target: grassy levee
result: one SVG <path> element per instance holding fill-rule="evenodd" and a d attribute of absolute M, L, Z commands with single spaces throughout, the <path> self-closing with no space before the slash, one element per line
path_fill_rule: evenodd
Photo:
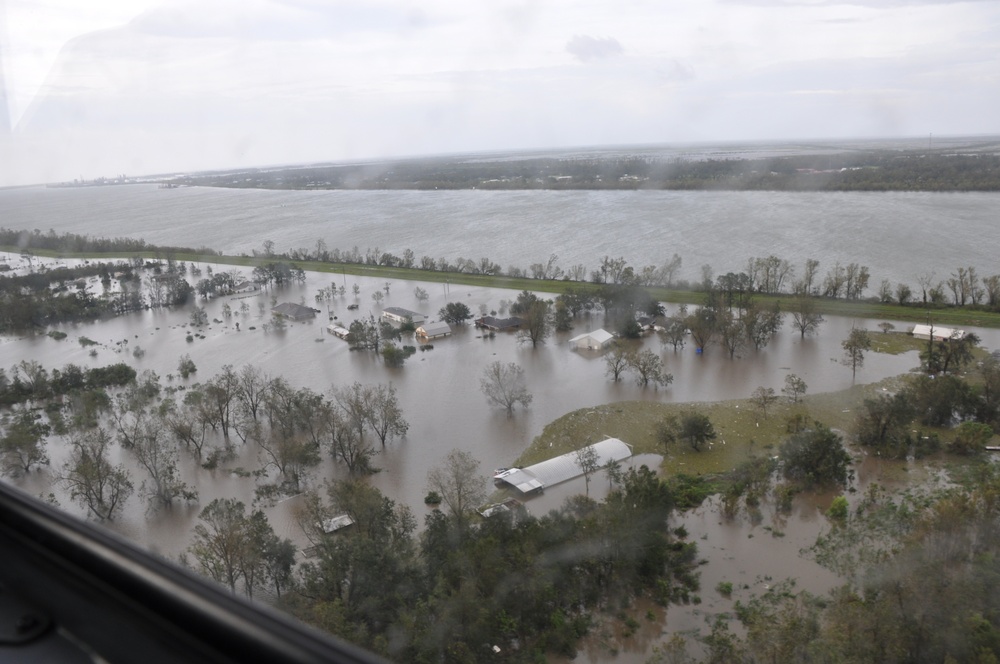
<path fill-rule="evenodd" d="M 602 289 L 602 284 L 450 272 L 348 263 L 325 263 L 309 261 L 289 261 L 281 257 L 238 256 L 186 253 L 169 253 L 170 257 L 177 261 L 214 263 L 246 267 L 254 267 L 268 262 L 283 261 L 312 272 L 361 276 L 383 279 L 396 279 L 541 292 L 559 294 L 571 287 L 581 292 L 596 294 Z M 922 305 L 905 306 L 862 300 L 849 300 L 825 298 L 813 298 L 815 311 L 825 315 L 875 319 L 911 321 L 923 323 L 930 319 L 935 325 L 954 326 L 1000 327 L 1000 313 L 969 308 L 949 307 L 930 308 Z M 97 259 L 125 259 L 135 256 L 151 259 L 164 259 L 169 252 L 153 250 L 135 253 L 72 253 L 31 249 L 33 255 L 54 258 Z M 654 298 L 663 302 L 678 304 L 701 304 L 704 300 L 704 292 L 653 287 L 647 289 Z M 777 302 L 783 311 L 788 312 L 794 309 L 794 297 L 787 295 L 754 294 L 755 299 L 765 306 Z M 0 250 L 18 254 L 22 248 L 10 246 L 0 246 Z"/>

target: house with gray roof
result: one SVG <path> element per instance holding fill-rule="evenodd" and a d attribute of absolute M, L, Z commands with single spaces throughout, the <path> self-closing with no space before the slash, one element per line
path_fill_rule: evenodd
<path fill-rule="evenodd" d="M 298 304 L 285 302 L 271 309 L 272 314 L 294 321 L 300 321 L 309 319 L 315 317 L 318 310 Z"/>

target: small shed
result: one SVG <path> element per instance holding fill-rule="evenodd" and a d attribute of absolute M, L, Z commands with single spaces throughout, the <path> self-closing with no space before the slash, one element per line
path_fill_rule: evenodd
<path fill-rule="evenodd" d="M 452 333 L 452 328 L 446 323 L 442 321 L 438 322 L 425 323 L 416 328 L 416 335 L 426 339 L 431 339 L 448 336 Z"/>
<path fill-rule="evenodd" d="M 315 317 L 317 310 L 298 304 L 285 302 L 271 309 L 272 314 L 281 316 L 293 321 L 300 321 Z"/>
<path fill-rule="evenodd" d="M 426 321 L 426 316 L 418 312 L 399 307 L 388 307 L 382 311 L 382 317 L 386 320 L 402 324 L 409 320 L 418 325 Z"/>
<path fill-rule="evenodd" d="M 607 348 L 615 338 L 613 334 L 603 329 L 600 329 L 579 335 L 569 340 L 569 342 L 576 350 L 601 350 Z"/>
<path fill-rule="evenodd" d="M 955 340 L 960 340 L 964 338 L 966 333 L 962 330 L 952 328 L 922 324 L 916 324 L 910 333 L 916 338 L 929 340 L 933 336 L 934 341 Z"/>

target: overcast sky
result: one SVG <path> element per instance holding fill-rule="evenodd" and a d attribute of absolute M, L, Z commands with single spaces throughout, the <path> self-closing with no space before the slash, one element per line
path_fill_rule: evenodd
<path fill-rule="evenodd" d="M 472 0 L 85 0 L 0 0 L 0 185 L 229 167 L 504 149 L 708 141 L 1000 134 L 1000 1 L 952 2 L 944 0 L 589 0 Z"/>

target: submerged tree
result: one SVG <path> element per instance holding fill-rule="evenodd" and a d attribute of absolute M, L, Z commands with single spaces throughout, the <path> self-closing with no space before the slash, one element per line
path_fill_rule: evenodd
<path fill-rule="evenodd" d="M 635 372 L 637 384 L 644 387 L 651 383 L 655 386 L 667 386 L 674 380 L 672 374 L 664 371 L 661 358 L 651 350 L 643 350 L 636 353 L 628 353 L 627 360 L 629 369 Z"/>
<path fill-rule="evenodd" d="M 22 410 L 15 415 L 3 436 L 0 436 L 0 462 L 4 474 L 15 476 L 29 473 L 33 467 L 49 464 L 49 458 L 45 450 L 45 437 L 50 431 L 49 425 L 42 423 L 30 410 Z"/>
<path fill-rule="evenodd" d="M 630 353 L 622 344 L 619 340 L 612 343 L 611 350 L 604 357 L 606 368 L 606 374 L 611 376 L 614 382 L 620 381 L 622 374 L 628 369 Z"/>
<path fill-rule="evenodd" d="M 817 332 L 819 327 L 824 320 L 823 316 L 816 311 L 815 301 L 812 297 L 800 296 L 794 301 L 792 311 L 793 328 L 800 332 L 800 338 L 804 339 L 806 335 Z"/>
<path fill-rule="evenodd" d="M 179 499 L 190 501 L 197 500 L 197 493 L 179 478 L 177 451 L 175 444 L 167 438 L 167 430 L 160 426 L 158 422 L 148 419 L 143 425 L 139 435 L 135 437 L 129 449 L 140 465 L 149 474 L 148 483 L 144 481 L 140 487 L 140 495 L 161 506 L 169 505 Z"/>
<path fill-rule="evenodd" d="M 525 310 L 519 312 L 519 316 L 523 319 L 524 323 L 518 334 L 518 340 L 523 343 L 530 342 L 533 348 L 543 343 L 550 333 L 551 324 L 550 319 L 550 303 L 536 298 Z"/>
<path fill-rule="evenodd" d="M 517 404 L 527 407 L 531 402 L 533 397 L 527 388 L 523 374 L 523 369 L 513 362 L 505 364 L 499 361 L 495 361 L 485 367 L 480 382 L 481 390 L 491 403 L 505 408 L 511 414 Z"/>
<path fill-rule="evenodd" d="M 126 500 L 133 492 L 134 486 L 123 464 L 113 465 L 109 457 L 109 450 L 111 446 L 111 437 L 102 427 L 89 430 L 74 433 L 70 441 L 72 449 L 69 459 L 64 467 L 62 481 L 69 487 L 71 498 L 75 500 L 91 514 L 101 520 L 112 520 L 122 509 Z"/>

